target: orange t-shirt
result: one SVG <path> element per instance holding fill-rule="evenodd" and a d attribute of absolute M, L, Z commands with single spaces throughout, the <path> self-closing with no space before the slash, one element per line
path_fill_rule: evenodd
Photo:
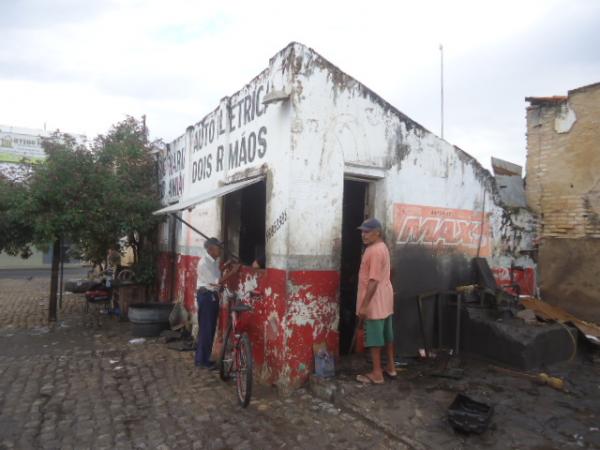
<path fill-rule="evenodd" d="M 358 291 L 356 309 L 357 315 L 360 310 L 365 296 L 369 280 L 374 280 L 378 282 L 376 290 L 369 304 L 367 312 L 367 319 L 373 320 L 380 319 L 384 319 L 393 314 L 393 288 L 390 279 L 390 255 L 387 246 L 382 242 L 378 242 L 368 246 L 363 254 L 359 271 Z"/>

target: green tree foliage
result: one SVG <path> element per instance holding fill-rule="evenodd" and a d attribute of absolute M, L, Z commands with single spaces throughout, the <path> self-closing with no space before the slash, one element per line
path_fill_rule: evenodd
<path fill-rule="evenodd" d="M 143 255 L 144 267 L 137 267 L 146 282 L 150 282 L 154 271 L 153 264 L 156 255 L 155 232 L 160 219 L 151 214 L 160 207 L 156 175 L 156 167 L 145 125 L 130 117 L 111 128 L 108 133 L 97 137 L 91 149 L 78 145 L 71 136 L 57 132 L 42 143 L 47 156 L 46 160 L 33 168 L 33 173 L 25 182 L 16 183 L 0 178 L 0 248 L 12 254 L 28 252 L 30 244 L 44 247 L 53 242 L 57 249 L 59 240 L 65 239 L 73 243 L 83 259 L 99 264 L 105 261 L 110 248 L 122 250 L 125 245 L 131 245 L 138 261 L 138 255 Z M 50 314 L 52 320 L 53 301 L 55 310 L 58 261 L 54 259 L 50 298 Z"/>
<path fill-rule="evenodd" d="M 20 206 L 26 203 L 28 194 L 26 185 L 21 182 L 10 179 L 0 175 L 0 250 L 14 256 L 19 255 L 24 258 L 30 257 L 31 253 L 30 245 L 33 239 L 33 228 L 24 210 Z"/>
<path fill-rule="evenodd" d="M 106 178 L 104 197 L 107 203 L 103 209 L 110 219 L 108 224 L 111 228 L 118 227 L 118 237 L 127 237 L 127 243 L 133 248 L 136 264 L 142 251 L 148 252 L 153 242 L 149 237 L 153 237 L 157 226 L 161 219 L 153 216 L 152 212 L 161 206 L 157 188 L 157 171 L 155 159 L 151 156 L 152 146 L 149 142 L 145 125 L 130 117 L 111 128 L 105 136 L 99 136 L 94 142 L 94 150 L 98 159 L 98 164 L 113 175 Z"/>

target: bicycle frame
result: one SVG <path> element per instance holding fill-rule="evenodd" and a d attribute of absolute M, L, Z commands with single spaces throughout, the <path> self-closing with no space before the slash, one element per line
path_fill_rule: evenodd
<path fill-rule="evenodd" d="M 219 361 L 219 368 L 220 376 L 223 381 L 228 381 L 231 377 L 231 373 L 235 374 L 238 401 L 242 407 L 246 407 L 250 401 L 252 386 L 252 378 L 253 362 L 251 346 L 249 336 L 239 327 L 238 314 L 244 312 L 253 310 L 250 306 L 243 304 L 241 300 L 238 296 L 231 294 L 229 290 L 225 289 L 224 294 L 228 302 L 229 322 L 224 340 L 222 352 Z"/>

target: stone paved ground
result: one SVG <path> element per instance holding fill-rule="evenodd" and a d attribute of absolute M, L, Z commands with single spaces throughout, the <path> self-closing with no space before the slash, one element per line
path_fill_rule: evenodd
<path fill-rule="evenodd" d="M 91 314 L 83 313 L 82 296 L 70 295 L 65 296 L 60 322 L 49 326 L 46 319 L 48 280 L 0 280 L 0 449 L 214 449 L 322 448 L 326 449 L 369 448 L 407 448 L 401 436 L 386 433 L 355 413 L 339 409 L 301 390 L 286 398 L 278 398 L 271 388 L 259 387 L 251 405 L 245 410 L 237 406 L 233 386 L 221 382 L 215 372 L 199 371 L 193 367 L 192 353 L 168 350 L 165 345 L 151 339 L 142 344 L 129 344 L 128 324 L 118 322 L 95 311 Z"/>
<path fill-rule="evenodd" d="M 388 380 L 384 386 L 359 386 L 352 375 L 369 369 L 362 354 L 344 361 L 342 372 L 331 385 L 344 395 L 336 395 L 335 403 L 347 410 L 353 411 L 376 422 L 390 433 L 399 436 L 418 447 L 420 443 L 431 448 L 457 449 L 470 448 L 503 449 L 527 449 L 546 450 L 572 448 L 600 448 L 600 369 L 599 352 L 582 349 L 580 356 L 570 362 L 552 366 L 546 371 L 565 380 L 566 391 L 559 391 L 520 376 L 500 372 L 488 362 L 464 358 L 451 360 L 450 365 L 457 362 L 464 375 L 458 379 L 439 377 L 452 372 L 443 372 L 444 361 L 421 362 L 409 365 L 396 380 Z M 459 392 L 494 407 L 493 423 L 484 434 L 467 436 L 454 433 L 447 421 L 447 409 Z"/>
<path fill-rule="evenodd" d="M 366 369 L 363 355 L 344 360 L 342 372 L 335 381 L 314 386 L 313 394 L 330 395 L 332 386 L 337 389 L 333 405 L 302 389 L 288 398 L 279 398 L 271 388 L 257 387 L 251 404 L 245 411 L 237 406 L 233 385 L 221 382 L 216 373 L 194 370 L 192 353 L 179 353 L 152 339 L 138 345 L 129 344 L 129 326 L 98 313 L 84 314 L 81 296 L 65 296 L 60 322 L 49 326 L 46 320 L 48 281 L 35 279 L 31 280 L 0 280 L 0 450 L 37 448 L 62 449 L 270 449 L 434 448 L 463 449 L 472 448 L 525 449 L 600 448 L 600 365 L 584 358 L 552 369 L 552 373 L 566 378 L 568 392 L 559 392 L 524 379 L 492 372 L 487 364 L 463 360 L 465 375 L 461 380 L 433 377 L 437 364 L 416 364 L 383 386 L 360 386 L 352 380 L 354 374 Z M 456 435 L 446 421 L 446 408 L 459 391 L 495 406 L 493 425 L 481 436 Z"/>

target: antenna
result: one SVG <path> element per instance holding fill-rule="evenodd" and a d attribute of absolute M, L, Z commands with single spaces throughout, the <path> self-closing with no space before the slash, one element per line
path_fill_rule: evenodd
<path fill-rule="evenodd" d="M 444 139 L 444 67 L 443 46 L 440 42 L 439 48 L 440 52 L 441 72 L 441 77 L 440 81 L 441 87 L 441 138 Z"/>

